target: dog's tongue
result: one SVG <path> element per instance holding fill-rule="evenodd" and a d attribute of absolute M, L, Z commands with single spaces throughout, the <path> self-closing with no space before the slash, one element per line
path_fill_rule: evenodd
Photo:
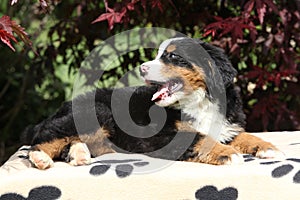
<path fill-rule="evenodd" d="M 164 86 L 157 91 L 153 96 L 151 100 L 152 101 L 156 101 L 161 100 L 165 98 L 169 95 L 169 90 L 167 85 Z"/>

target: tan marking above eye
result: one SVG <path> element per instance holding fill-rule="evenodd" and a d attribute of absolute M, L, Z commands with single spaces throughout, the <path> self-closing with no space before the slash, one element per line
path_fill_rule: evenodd
<path fill-rule="evenodd" d="M 176 46 L 174 45 L 169 45 L 166 50 L 168 53 L 172 52 L 176 50 Z"/>

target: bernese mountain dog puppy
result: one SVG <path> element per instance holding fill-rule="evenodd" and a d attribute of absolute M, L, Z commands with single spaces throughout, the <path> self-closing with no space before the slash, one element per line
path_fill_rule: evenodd
<path fill-rule="evenodd" d="M 163 42 L 160 46 L 157 56 L 154 60 L 143 63 L 140 67 L 140 75 L 147 85 L 138 87 L 128 87 L 116 89 L 99 89 L 76 98 L 72 101 L 64 103 L 60 109 L 52 116 L 26 131 L 31 147 L 29 154 L 29 159 L 38 169 L 46 169 L 52 166 L 55 159 L 67 161 L 72 165 L 85 165 L 91 163 L 91 158 L 107 153 L 117 152 L 142 153 L 150 156 L 167 159 L 197 162 L 219 165 L 244 162 L 241 154 L 251 154 L 260 158 L 271 158 L 277 155 L 278 149 L 273 145 L 244 131 L 245 119 L 239 94 L 234 82 L 234 78 L 237 73 L 222 50 L 198 39 L 184 38 L 173 38 Z M 91 123 L 94 117 L 98 123 Z M 128 117 L 123 113 L 128 113 Z"/>

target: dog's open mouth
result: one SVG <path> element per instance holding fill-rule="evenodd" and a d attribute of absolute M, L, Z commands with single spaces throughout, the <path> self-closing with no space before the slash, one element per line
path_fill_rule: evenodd
<path fill-rule="evenodd" d="M 149 80 L 146 81 L 147 83 L 151 85 L 155 85 L 158 87 L 158 91 L 153 95 L 151 100 L 155 102 L 162 101 L 160 100 L 165 100 L 168 98 L 169 98 L 175 93 L 183 88 L 183 82 L 178 79 L 172 79 L 165 82 L 160 82 Z"/>

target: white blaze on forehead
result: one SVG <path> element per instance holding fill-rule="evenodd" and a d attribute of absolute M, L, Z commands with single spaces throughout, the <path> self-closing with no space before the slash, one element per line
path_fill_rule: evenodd
<path fill-rule="evenodd" d="M 165 50 L 169 45 L 172 41 L 178 40 L 185 39 L 185 37 L 179 37 L 177 38 L 172 38 L 164 41 L 164 43 L 163 41 L 159 47 L 158 53 L 155 59 L 157 59 L 155 60 L 159 59 Z"/>

